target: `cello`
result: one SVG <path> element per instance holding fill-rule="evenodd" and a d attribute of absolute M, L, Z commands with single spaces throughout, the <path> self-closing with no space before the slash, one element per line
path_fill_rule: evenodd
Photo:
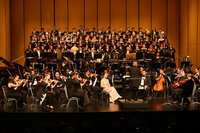
<path fill-rule="evenodd" d="M 155 92 L 156 91 L 163 91 L 164 89 L 164 85 L 163 85 L 165 81 L 165 79 L 163 75 L 160 75 L 158 80 L 156 84 L 155 84 L 153 88 Z"/>

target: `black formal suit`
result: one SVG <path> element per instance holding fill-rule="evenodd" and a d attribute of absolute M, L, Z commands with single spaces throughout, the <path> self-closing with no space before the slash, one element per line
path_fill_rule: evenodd
<path fill-rule="evenodd" d="M 184 98 L 190 97 L 192 93 L 194 84 L 194 82 L 191 78 L 190 80 L 187 80 L 186 83 L 180 86 L 179 87 L 183 89 L 182 96 Z"/>
<path fill-rule="evenodd" d="M 74 96 L 75 97 L 81 98 L 80 99 L 80 104 L 84 106 L 88 104 L 89 104 L 89 99 L 87 93 L 88 92 L 80 89 L 79 90 L 80 86 L 80 82 L 79 80 L 75 80 L 70 78 L 68 82 L 68 86 L 67 89 L 69 98 Z"/>
<path fill-rule="evenodd" d="M 151 82 L 150 76 L 142 76 L 140 81 L 140 85 L 138 93 L 138 98 L 140 98 L 144 100 L 146 100 L 146 99 L 150 92 Z M 140 89 L 140 87 L 143 88 L 143 87 L 146 89 Z M 147 88 L 144 87 L 147 86 Z"/>
<path fill-rule="evenodd" d="M 133 66 L 133 68 L 132 66 L 129 70 L 130 76 L 130 78 L 141 78 L 141 73 L 138 67 Z M 132 81 L 130 82 L 131 84 L 130 88 L 138 88 L 138 87 L 140 83 L 141 79 L 134 79 L 129 81 Z"/>
<path fill-rule="evenodd" d="M 134 66 L 130 68 L 129 71 L 130 74 L 129 87 L 131 91 L 130 96 L 131 94 L 131 98 L 134 98 L 132 99 L 137 100 L 138 96 L 137 95 L 138 88 L 140 84 L 141 79 L 139 78 L 141 78 L 141 74 L 139 68 Z M 136 78 L 138 79 L 135 79 Z"/>
<path fill-rule="evenodd" d="M 188 98 L 189 97 L 190 97 L 193 91 L 194 83 L 195 82 L 191 79 L 189 80 L 188 80 L 183 84 L 178 87 L 179 88 L 174 88 L 175 98 L 174 96 L 175 99 L 173 100 L 177 100 L 178 103 L 180 103 L 182 98 L 185 100 L 182 102 L 189 104 L 190 102 Z"/>

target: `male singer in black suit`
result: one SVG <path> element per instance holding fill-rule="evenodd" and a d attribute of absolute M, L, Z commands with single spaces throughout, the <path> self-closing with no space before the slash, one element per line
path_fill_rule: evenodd
<path fill-rule="evenodd" d="M 141 78 L 140 80 L 141 76 L 141 73 L 138 67 L 138 63 L 135 61 L 133 61 L 133 68 L 132 66 L 129 70 L 130 76 L 129 87 L 132 93 L 131 95 L 132 97 L 136 102 L 137 99 L 137 94 L 138 88 L 140 84 Z"/>

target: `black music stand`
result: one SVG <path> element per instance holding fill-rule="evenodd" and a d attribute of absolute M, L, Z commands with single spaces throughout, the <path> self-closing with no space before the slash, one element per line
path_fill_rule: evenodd
<path fill-rule="evenodd" d="M 162 64 L 160 63 L 153 63 L 153 69 L 156 70 L 161 68 L 162 66 Z"/>
<path fill-rule="evenodd" d="M 74 53 L 70 52 L 67 52 L 63 53 L 63 57 L 64 56 L 68 58 L 70 58 L 70 60 L 74 60 Z"/>
<path fill-rule="evenodd" d="M 57 63 L 48 63 L 48 71 L 52 72 L 52 68 L 54 71 L 57 69 Z"/>
<path fill-rule="evenodd" d="M 176 68 L 176 63 L 174 62 L 166 62 L 166 68 L 170 66 L 172 68 Z"/>
<path fill-rule="evenodd" d="M 102 54 L 100 53 L 95 53 L 94 55 L 94 59 L 102 59 Z"/>
<path fill-rule="evenodd" d="M 34 69 L 39 70 L 37 71 L 42 72 L 44 69 L 44 64 L 42 63 L 37 63 L 35 64 L 34 65 Z"/>
<path fill-rule="evenodd" d="M 181 68 L 190 67 L 190 62 L 188 61 L 185 61 L 181 62 Z"/>
<path fill-rule="evenodd" d="M 84 53 L 76 53 L 76 59 L 79 60 L 84 58 Z"/>
<path fill-rule="evenodd" d="M 120 68 L 120 64 L 112 64 L 111 69 L 111 70 L 115 70 Z"/>
<path fill-rule="evenodd" d="M 143 59 L 143 53 L 141 52 L 137 52 L 136 55 L 136 60 L 141 59 Z"/>
<path fill-rule="evenodd" d="M 42 54 L 42 58 L 43 58 L 47 59 L 52 57 L 53 56 L 51 52 L 45 52 Z"/>

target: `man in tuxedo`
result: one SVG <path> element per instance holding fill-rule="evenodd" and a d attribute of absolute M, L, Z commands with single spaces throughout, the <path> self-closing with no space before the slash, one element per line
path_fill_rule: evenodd
<path fill-rule="evenodd" d="M 151 81 L 150 76 L 148 76 L 146 71 L 144 69 L 142 72 L 142 76 L 139 87 L 138 89 L 139 89 L 138 93 L 138 97 L 144 100 L 145 102 L 147 98 L 150 91 L 151 83 Z"/>
<path fill-rule="evenodd" d="M 132 66 L 129 70 L 130 76 L 129 87 L 131 91 L 132 92 L 131 97 L 132 98 L 135 100 L 137 100 L 137 94 L 138 88 L 140 84 L 141 78 L 140 80 L 141 76 L 141 73 L 138 67 L 138 63 L 135 61 L 133 61 L 133 68 Z"/>

